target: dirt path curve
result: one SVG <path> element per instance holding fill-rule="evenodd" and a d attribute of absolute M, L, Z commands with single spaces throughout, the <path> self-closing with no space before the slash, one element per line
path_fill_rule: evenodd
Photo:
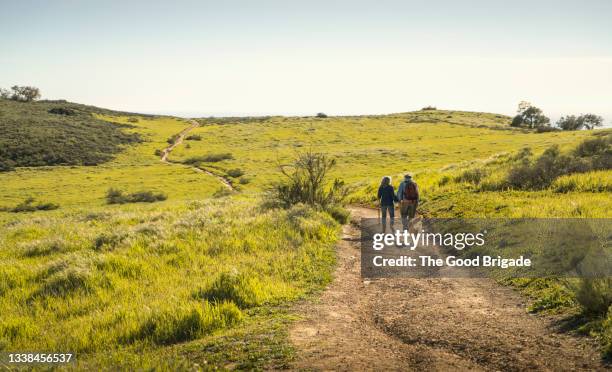
<path fill-rule="evenodd" d="M 168 157 L 171 151 L 183 142 L 188 133 L 201 125 L 194 119 L 190 120 L 191 125 L 180 132 L 177 136 L 174 142 L 163 150 L 159 161 L 169 164 L 177 164 L 168 160 Z M 190 167 L 197 172 L 206 174 L 213 177 L 217 178 L 224 186 L 232 191 L 236 191 L 232 184 L 230 180 L 224 176 L 218 175 L 206 169 L 196 166 Z"/>
<path fill-rule="evenodd" d="M 423 279 L 398 278 L 363 281 L 360 276 L 360 232 L 355 226 L 344 226 L 343 237 L 337 248 L 338 263 L 333 282 L 316 302 L 305 302 L 298 307 L 304 318 L 290 329 L 290 339 L 298 351 L 297 359 L 292 367 L 296 369 L 321 370 L 439 370 L 501 370 L 508 371 L 531 370 L 604 370 L 598 351 L 591 340 L 561 333 L 555 323 L 555 319 L 528 314 L 525 310 L 526 304 L 523 298 L 511 289 L 499 285 L 490 279 L 474 278 L 445 278 Z M 352 214 L 357 217 L 375 218 L 377 212 L 362 208 L 352 208 Z"/>

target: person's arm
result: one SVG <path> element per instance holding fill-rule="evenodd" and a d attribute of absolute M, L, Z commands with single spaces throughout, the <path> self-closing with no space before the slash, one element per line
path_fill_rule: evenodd
<path fill-rule="evenodd" d="M 379 187 L 377 195 L 377 200 L 380 200 L 382 197 L 382 187 Z"/>
<path fill-rule="evenodd" d="M 398 201 L 399 201 L 403 200 L 403 196 L 404 188 L 405 185 L 403 181 L 398 188 L 397 197 Z"/>
<path fill-rule="evenodd" d="M 399 202 L 399 200 L 397 196 L 393 187 L 392 185 L 391 187 L 391 191 L 392 197 L 394 201 L 395 202 Z"/>

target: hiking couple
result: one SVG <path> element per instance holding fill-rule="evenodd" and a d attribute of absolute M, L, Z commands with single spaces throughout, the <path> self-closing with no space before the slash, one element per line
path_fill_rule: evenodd
<path fill-rule="evenodd" d="M 378 200 L 380 204 L 381 213 L 382 231 L 385 232 L 386 228 L 386 221 L 387 211 L 389 214 L 390 228 L 393 232 L 394 218 L 394 207 L 396 202 L 399 202 L 402 225 L 404 230 L 408 230 L 410 220 L 415 217 L 419 199 L 419 194 L 417 185 L 412 179 L 412 174 L 406 174 L 403 181 L 400 184 L 396 195 L 391 184 L 391 178 L 386 176 L 382 179 L 381 184 L 378 190 Z"/>

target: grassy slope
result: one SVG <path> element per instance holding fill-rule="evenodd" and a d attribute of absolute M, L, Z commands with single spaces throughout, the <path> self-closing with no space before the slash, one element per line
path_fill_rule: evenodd
<path fill-rule="evenodd" d="M 92 112 L 102 110 L 91 107 L 69 103 L 50 102 L 46 101 L 25 103 L 8 100 L 0 100 L 0 168 L 10 166 L 73 165 L 96 165 L 110 160 L 113 155 L 121 151 L 122 146 L 139 142 L 138 133 L 127 133 L 123 130 L 127 125 L 110 124 L 93 116 Z M 65 114 L 48 112 L 59 109 Z"/>
<path fill-rule="evenodd" d="M 214 120 L 202 120 L 204 126 L 193 132 L 203 136 L 202 141 L 188 141 L 191 148 L 181 147 L 173 155 L 173 159 L 182 160 L 211 153 L 231 152 L 235 159 L 209 164 L 209 167 L 217 167 L 223 171 L 236 168 L 243 169 L 252 181 L 246 188 L 252 190 L 259 190 L 278 174 L 276 164 L 292 157 L 296 151 L 314 150 L 324 152 L 337 158 L 338 164 L 335 174 L 350 183 L 368 184 L 384 175 L 394 175 L 407 170 L 415 172 L 430 169 L 438 169 L 449 164 L 466 160 L 483 159 L 504 151 L 513 151 L 525 146 L 541 149 L 553 143 L 567 144 L 574 143 L 588 134 L 581 132 L 537 134 L 524 133 L 519 130 L 508 130 L 509 118 L 492 114 L 440 111 L 428 111 L 376 117 L 292 118 L 275 117 L 262 121 L 215 124 Z"/>
<path fill-rule="evenodd" d="M 280 212 L 261 216 L 253 201 L 225 201 L 190 204 L 187 200 L 208 198 L 219 185 L 217 180 L 181 166 L 161 164 L 153 152 L 166 146 L 166 139 L 186 127 L 186 122 L 170 118 L 140 119 L 133 129 L 148 141 L 127 149 L 110 162 L 98 167 L 26 168 L 0 175 L 0 183 L 6 186 L 0 204 L 13 204 L 30 195 L 63 205 L 58 211 L 19 215 L 0 212 L 0 259 L 11 264 L 1 268 L 5 286 L 0 289 L 0 313 L 11 314 L 0 322 L 5 347 L 45 348 L 55 343 L 89 351 L 82 366 L 139 366 L 170 362 L 169 368 L 188 367 L 187 360 L 205 360 L 219 366 L 263 367 L 270 363 L 281 366 L 290 358 L 291 351 L 284 343 L 284 330 L 290 318 L 283 306 L 242 307 L 242 326 L 214 331 L 220 317 L 205 321 L 202 300 L 192 296 L 219 280 L 219 273 L 236 271 L 260 278 L 258 283 L 223 283 L 224 297 L 238 303 L 255 293 L 274 305 L 319 289 L 329 278 L 332 259 L 330 254 L 337 229 L 324 215 L 289 216 Z M 397 175 L 406 170 L 415 171 L 429 201 L 425 206 L 430 213 L 440 214 L 467 211 L 479 216 L 506 215 L 573 216 L 580 207 L 608 216 L 609 194 L 577 192 L 570 195 L 567 203 L 557 202 L 565 195 L 548 192 L 465 192 L 457 185 L 435 189 L 440 178 L 454 169 L 440 170 L 450 164 L 466 165 L 530 145 L 537 153 L 555 142 L 568 149 L 590 133 L 582 132 L 536 134 L 507 129 L 508 118 L 492 114 L 434 111 L 376 117 L 316 118 L 275 118 L 244 122 L 202 120 L 204 126 L 195 131 L 202 139 L 177 148 L 171 155 L 172 160 L 230 151 L 235 159 L 206 165 L 219 173 L 240 167 L 253 182 L 244 186 L 247 195 L 259 193 L 269 181 L 278 177 L 275 163 L 290 158 L 296 151 L 310 149 L 326 152 L 340 160 L 336 175 L 357 186 L 353 200 L 365 203 L 372 199 L 372 188 L 383 175 Z M 164 187 L 170 199 L 155 205 L 104 206 L 103 194 L 112 185 L 132 192 L 143 188 L 159 191 Z M 184 344 L 168 341 L 195 321 L 198 331 L 178 338 L 195 340 Z M 100 111 L 100 119 L 127 123 L 128 117 Z M 50 329 L 47 338 L 40 338 L 41 324 Z M 62 327 L 64 322 L 72 324 L 68 331 Z M 119 339 L 119 348 L 108 350 Z"/>
<path fill-rule="evenodd" d="M 190 200 L 208 197 L 217 189 L 219 183 L 214 178 L 185 167 L 164 164 L 159 161 L 159 156 L 154 154 L 155 150 L 164 148 L 168 145 L 166 141 L 170 136 L 179 132 L 189 125 L 185 121 L 166 117 L 137 117 L 140 121 L 130 124 L 135 127 L 126 131 L 137 133 L 143 138 L 144 142 L 126 148 L 111 161 L 95 167 L 81 166 L 66 167 L 62 166 L 27 168 L 18 168 L 14 171 L 0 173 L 0 182 L 3 186 L 3 192 L 0 196 L 0 206 L 12 206 L 30 196 L 40 201 L 58 203 L 62 208 L 100 206 L 105 204 L 104 196 L 108 188 L 114 187 L 131 192 L 144 190 L 162 191 L 168 193 L 170 203 L 180 200 Z M 101 120 L 128 124 L 129 117 L 94 114 Z"/>
<path fill-rule="evenodd" d="M 47 215 L 4 222 L 0 239 L 0 314 L 0 350 L 69 350 L 79 352 L 82 366 L 121 365 L 167 362 L 159 356 L 159 347 L 199 338 L 244 321 L 245 327 L 257 327 L 261 304 L 276 304 L 303 296 L 328 282 L 334 258 L 332 249 L 339 226 L 328 216 L 300 207 L 287 211 L 260 212 L 253 202 L 232 202 L 226 200 L 185 204 L 130 206 L 79 211 L 66 215 Z M 133 361 L 134 353 L 147 355 L 145 359 Z M 283 319 L 282 314 L 273 314 L 265 320 Z M 181 358 L 170 361 L 179 364 Z"/>

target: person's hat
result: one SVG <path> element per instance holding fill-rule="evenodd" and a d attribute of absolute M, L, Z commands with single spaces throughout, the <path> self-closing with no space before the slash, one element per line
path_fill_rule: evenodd
<path fill-rule="evenodd" d="M 406 178 L 412 178 L 412 173 L 407 173 L 403 176 Z"/>

